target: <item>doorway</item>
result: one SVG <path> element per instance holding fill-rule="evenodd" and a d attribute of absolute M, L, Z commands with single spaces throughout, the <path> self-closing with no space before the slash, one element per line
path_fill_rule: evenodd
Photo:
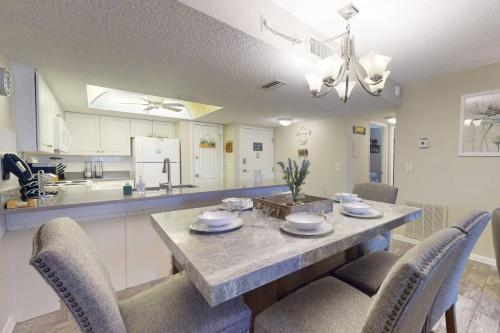
<path fill-rule="evenodd" d="M 194 158 L 193 163 L 194 185 L 206 188 L 216 188 L 221 186 L 222 182 L 222 135 L 223 131 L 221 125 L 197 123 L 193 125 L 193 150 Z"/>
<path fill-rule="evenodd" d="M 389 173 L 388 146 L 389 141 L 388 138 L 388 126 L 385 124 L 373 122 L 370 125 L 370 139 L 369 176 L 370 182 L 374 182 L 388 184 Z"/>
<path fill-rule="evenodd" d="M 254 182 L 274 180 L 274 130 L 270 129 L 249 127 L 245 127 L 241 126 L 239 135 L 240 139 L 239 173 L 240 181 L 247 182 Z"/>

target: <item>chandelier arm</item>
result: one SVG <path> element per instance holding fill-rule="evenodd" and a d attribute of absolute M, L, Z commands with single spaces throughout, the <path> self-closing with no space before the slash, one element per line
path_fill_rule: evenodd
<path fill-rule="evenodd" d="M 312 95 L 313 98 L 320 98 L 328 94 L 333 88 L 333 86 L 331 87 L 327 87 L 327 90 L 320 94 L 319 92 L 317 95 Z"/>
<path fill-rule="evenodd" d="M 361 72 L 359 70 L 357 63 L 357 59 L 355 55 L 353 57 L 353 64 L 357 79 L 362 88 L 369 94 L 373 96 L 377 97 L 382 95 L 382 91 L 378 93 L 373 93 L 369 88 L 370 85 L 374 85 L 379 83 L 383 80 L 382 79 L 377 81 L 378 82 L 370 83 L 366 83 L 362 78 Z"/>
<path fill-rule="evenodd" d="M 324 81 L 324 85 L 332 88 L 336 86 L 340 83 L 346 72 L 347 64 L 348 63 L 344 62 L 339 70 L 339 72 L 336 78 L 331 78 L 330 80 Z"/>

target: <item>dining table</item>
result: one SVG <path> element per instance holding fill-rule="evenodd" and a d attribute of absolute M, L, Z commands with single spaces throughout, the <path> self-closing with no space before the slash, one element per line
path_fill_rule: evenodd
<path fill-rule="evenodd" d="M 382 212 L 382 216 L 375 218 L 355 218 L 344 215 L 338 203 L 333 203 L 333 211 L 324 214 L 326 222 L 333 226 L 333 231 L 328 234 L 319 236 L 299 236 L 282 231 L 279 226 L 285 221 L 272 217 L 262 217 L 251 210 L 242 212 L 243 225 L 236 230 L 220 233 L 201 233 L 190 230 L 190 226 L 202 212 L 219 209 L 220 206 L 207 207 L 152 214 L 152 224 L 172 255 L 173 272 L 183 271 L 211 307 L 240 296 L 250 308 L 254 317 L 271 305 L 295 290 L 316 279 L 331 273 L 333 269 L 360 256 L 358 245 L 376 236 L 420 218 L 422 211 L 418 208 L 372 201 L 366 201 L 374 208 Z"/>

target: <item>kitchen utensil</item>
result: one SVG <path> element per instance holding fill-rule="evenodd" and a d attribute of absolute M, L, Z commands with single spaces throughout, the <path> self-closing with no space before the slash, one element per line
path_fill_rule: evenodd
<path fill-rule="evenodd" d="M 101 161 L 94 161 L 94 177 L 97 178 L 102 178 L 103 176 L 103 162 Z"/>
<path fill-rule="evenodd" d="M 358 214 L 349 212 L 343 209 L 341 209 L 341 213 L 344 215 L 351 217 L 362 218 L 369 218 L 367 219 L 374 218 L 383 217 L 383 212 L 377 209 L 373 208 L 369 208 L 369 209 L 366 213 L 362 214 Z"/>
<path fill-rule="evenodd" d="M 92 167 L 92 161 L 86 161 L 85 164 L 84 174 L 84 178 L 92 178 L 93 174 Z"/>
<path fill-rule="evenodd" d="M 341 207 L 343 210 L 353 214 L 362 215 L 367 213 L 371 207 L 370 205 L 362 202 L 345 202 L 347 203 L 341 202 Z"/>
<path fill-rule="evenodd" d="M 237 214 L 232 212 L 224 211 L 216 210 L 218 211 L 206 211 L 198 216 L 198 220 L 206 224 L 211 227 L 217 227 L 221 226 L 226 225 L 233 221 L 237 218 Z"/>

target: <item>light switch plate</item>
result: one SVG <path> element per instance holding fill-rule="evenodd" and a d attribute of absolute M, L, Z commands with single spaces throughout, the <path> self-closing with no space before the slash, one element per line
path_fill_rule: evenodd
<path fill-rule="evenodd" d="M 429 148 L 429 139 L 427 138 L 420 138 L 419 143 L 418 142 L 419 149 L 422 149 Z"/>
<path fill-rule="evenodd" d="M 412 162 L 407 162 L 406 165 L 406 171 L 408 172 L 412 172 L 413 170 L 413 166 Z"/>

